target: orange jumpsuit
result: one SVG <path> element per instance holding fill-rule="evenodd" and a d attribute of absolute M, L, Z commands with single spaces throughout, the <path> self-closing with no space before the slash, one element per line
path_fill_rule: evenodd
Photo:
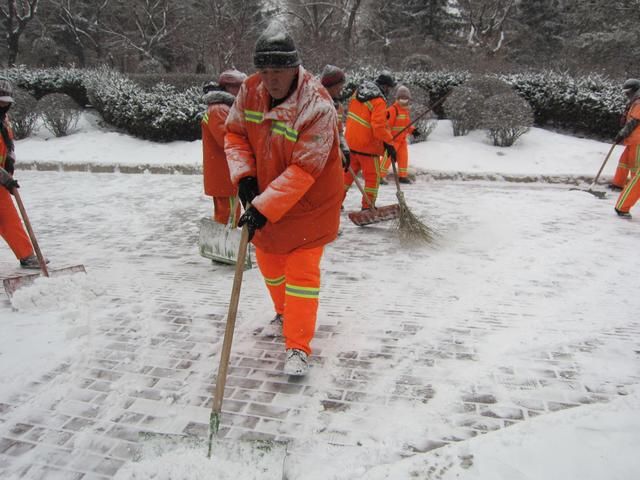
<path fill-rule="evenodd" d="M 621 170 L 627 169 L 624 174 L 624 178 L 626 181 L 627 171 L 631 174 L 630 182 L 620 185 L 624 187 L 617 201 L 615 209 L 621 212 L 629 212 L 630 210 L 640 198 L 640 124 L 624 139 L 625 149 L 619 163 L 615 178 L 619 180 L 622 176 Z M 640 98 L 636 97 L 632 101 L 626 116 L 626 122 L 633 119 L 640 120 Z"/>
<path fill-rule="evenodd" d="M 627 147 L 623 152 L 619 160 L 614 177 L 611 183 L 620 188 L 624 188 L 627 182 L 631 168 L 635 163 L 634 153 Z M 629 114 L 633 110 L 637 110 L 640 103 L 640 98 L 637 97 L 630 101 L 624 115 L 621 120 L 622 126 L 631 118 L 635 118 Z M 624 145 L 627 145 L 626 141 Z"/>
<path fill-rule="evenodd" d="M 402 106 L 396 101 L 388 110 L 388 122 L 394 137 L 393 145 L 397 153 L 397 159 L 398 177 L 403 178 L 408 177 L 408 147 L 407 138 L 415 129 L 414 125 L 407 127 L 411 122 L 409 109 Z M 390 166 L 391 159 L 385 154 L 382 158 L 381 177 L 385 177 Z"/>
<path fill-rule="evenodd" d="M 223 224 L 228 223 L 231 210 L 236 212 L 233 220 L 233 226 L 237 223 L 240 212 L 240 205 L 237 199 L 237 190 L 232 183 L 229 174 L 229 169 L 224 150 L 225 122 L 234 99 L 233 95 L 223 91 L 213 91 L 206 94 L 204 98 L 209 106 L 201 121 L 203 153 L 203 177 L 205 194 L 213 197 L 214 209 L 214 221 Z"/>
<path fill-rule="evenodd" d="M 284 314 L 283 330 L 286 348 L 296 348 L 311 354 L 310 344 L 315 331 L 320 285 L 320 261 L 325 246 L 337 237 L 343 193 L 340 174 L 341 166 L 336 112 L 330 96 L 318 81 L 302 67 L 298 67 L 297 85 L 294 91 L 280 104 L 270 109 L 271 99 L 258 74 L 251 75 L 243 84 L 227 119 L 226 126 L 225 148 L 232 181 L 236 185 L 243 177 L 252 176 L 258 179 L 259 193 L 251 203 L 267 218 L 266 226 L 256 231 L 252 241 L 256 248 L 256 259 L 277 313 Z"/>
<path fill-rule="evenodd" d="M 15 255 L 17 259 L 22 259 L 30 256 L 34 254 L 32 246 L 12 199 L 12 196 L 6 188 L 0 186 L 0 234 L 7 243 Z M 0 166 L 4 167 L 7 154 L 7 146 L 2 136 L 0 134 Z M 5 117 L 4 124 L 11 138 L 13 138 L 13 133 L 10 127 L 8 119 Z"/>
<path fill-rule="evenodd" d="M 365 182 L 365 191 L 371 202 L 375 204 L 379 187 L 380 167 L 379 157 L 384 153 L 383 143 L 392 143 L 393 138 L 387 122 L 387 108 L 383 93 L 375 83 L 367 81 L 359 86 L 349 104 L 345 130 L 345 137 L 351 151 L 351 166 L 356 175 L 361 169 Z M 344 186 L 345 196 L 354 179 L 348 171 L 344 176 Z M 362 201 L 362 208 L 369 208 L 369 204 L 363 196 Z"/>

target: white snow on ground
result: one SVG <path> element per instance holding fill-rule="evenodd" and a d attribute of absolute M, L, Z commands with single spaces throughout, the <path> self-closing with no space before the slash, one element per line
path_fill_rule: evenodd
<path fill-rule="evenodd" d="M 585 384 L 611 377 L 610 392 L 626 394 L 612 403 L 580 407 L 529 419 L 514 426 L 404 459 L 397 455 L 400 446 L 428 441 L 423 436 L 446 432 L 462 385 L 491 385 L 499 397 L 503 388 L 492 380 L 495 369 L 511 362 L 515 369 L 526 368 L 526 361 L 544 346 L 565 345 L 616 327 L 638 310 L 638 279 L 625 271 L 638 244 L 637 222 L 617 220 L 610 203 L 579 192 L 570 192 L 567 185 L 526 188 L 488 182 L 468 184 L 420 182 L 408 188 L 408 202 L 421 199 L 419 215 L 429 211 L 447 239 L 437 252 L 413 259 L 411 252 L 393 251 L 395 262 L 349 268 L 350 256 L 329 250 L 324 265 L 371 287 L 341 344 L 322 344 L 323 353 L 329 360 L 325 367 L 311 369 L 312 385 L 330 385 L 334 353 L 346 349 L 365 350 L 370 339 L 361 332 L 394 328 L 390 324 L 370 325 L 367 318 L 381 315 L 391 299 L 411 310 L 411 293 L 432 291 L 434 311 L 428 312 L 430 325 L 405 344 L 409 356 L 394 371 L 411 373 L 415 345 L 436 346 L 451 319 L 473 316 L 518 299 L 526 304 L 529 294 L 521 285 L 539 277 L 538 290 L 548 292 L 549 301 L 529 306 L 532 310 L 509 319 L 509 328 L 498 329 L 476 343 L 475 360 L 456 370 L 444 359 L 432 373 L 438 386 L 435 397 L 425 404 L 397 403 L 390 407 L 355 407 L 349 412 L 315 416 L 321 397 L 300 397 L 299 421 L 311 440 L 290 453 L 285 463 L 289 478 L 299 480 L 416 478 L 478 480 L 633 479 L 640 467 L 634 448 L 640 441 L 640 394 L 615 380 L 635 376 L 638 361 L 612 339 L 596 358 L 575 354 Z M 70 203 L 55 205 L 52 215 L 63 218 L 71 232 L 90 227 L 108 242 L 94 245 L 77 243 L 70 247 L 78 256 L 66 262 L 103 262 L 105 279 L 83 274 L 42 280 L 18 292 L 12 301 L 14 310 L 2 309 L 0 325 L 0 389 L 5 398 L 28 387 L 55 366 L 90 353 L 99 325 L 121 312 L 132 313 L 138 322 L 127 327 L 143 336 L 151 336 L 157 327 L 145 290 L 162 284 L 148 272 L 140 273 L 125 263 L 132 238 L 141 255 L 162 249 L 156 261 L 165 270 L 177 269 L 166 237 L 177 234 L 169 229 L 161 239 L 151 234 L 168 208 L 200 193 L 199 178 L 137 175 L 99 177 L 65 173 Z M 594 176 L 610 145 L 533 128 L 511 148 L 493 148 L 481 131 L 454 139 L 449 122 L 442 121 L 427 142 L 409 147 L 411 167 L 420 171 L 466 173 Z M 77 132 L 58 140 L 41 129 L 35 137 L 17 142 L 18 161 L 112 164 L 200 165 L 201 142 L 150 143 L 98 127 L 95 117 L 85 115 Z M 279 472 L 279 465 L 260 466 L 258 460 L 237 459 L 218 450 L 210 461 L 202 448 L 170 451 L 123 467 L 117 479 L 269 478 Z M 29 185 L 56 189 L 56 173 L 18 172 L 37 230 L 47 236 L 46 194 L 29 196 Z M 141 298 L 136 305 L 108 305 L 102 298 L 107 279 Z M 261 291 L 263 311 L 270 311 L 259 273 L 254 269 L 246 274 L 244 291 Z M 355 431 L 342 447 L 323 437 L 320 428 Z M 100 208 L 92 204 L 80 210 L 89 188 L 109 198 Z M 609 280 L 612 285 L 621 278 L 627 279 L 627 292 L 601 291 Z M 109 394 L 115 409 L 125 390 L 140 387 L 128 384 Z M 383 378 L 373 391 L 382 395 L 392 387 L 394 378 Z M 217 278 L 211 288 L 229 291 L 229 278 Z M 611 176 L 621 150 L 617 149 L 603 174 Z M 393 191 L 385 187 L 380 204 L 394 203 Z M 5 266 L 15 261 L 3 246 L 0 261 Z M 140 196 L 135 209 L 126 210 L 128 197 Z M 50 397 L 64 396 L 64 383 L 51 390 Z M 604 240 L 615 242 L 616 251 L 602 252 Z M 195 261 L 192 276 L 210 273 Z M 437 298 L 449 299 L 447 310 L 437 310 Z M 178 414 L 167 399 L 168 423 Z M 479 284 L 472 274 L 482 268 L 486 282 Z M 347 206 L 356 207 L 359 197 L 351 191 Z M 356 292 L 335 293 L 361 301 Z M 362 240 L 368 233 L 356 230 L 352 238 Z M 208 199 L 200 199 L 201 208 L 210 208 Z M 248 343 L 240 334 L 237 349 Z M 556 299 L 558 288 L 562 288 L 563 300 Z M 56 252 L 44 253 L 56 262 Z M 548 283 L 550 272 L 559 280 Z M 380 259 L 392 253 L 380 250 Z M 23 410 L 38 407 L 25 403 Z"/>

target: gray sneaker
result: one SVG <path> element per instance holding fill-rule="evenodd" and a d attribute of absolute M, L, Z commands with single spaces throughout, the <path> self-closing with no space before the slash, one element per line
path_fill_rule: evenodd
<path fill-rule="evenodd" d="M 309 368 L 308 363 L 308 355 L 304 351 L 297 349 L 287 349 L 284 369 L 284 373 L 288 375 L 297 376 L 303 376 L 307 373 Z"/>
<path fill-rule="evenodd" d="M 283 335 L 283 316 L 280 314 L 276 314 L 274 318 L 262 329 L 261 335 L 267 337 L 277 337 Z"/>

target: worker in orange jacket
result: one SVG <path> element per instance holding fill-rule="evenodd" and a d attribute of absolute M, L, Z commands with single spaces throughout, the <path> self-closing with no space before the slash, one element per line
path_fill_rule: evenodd
<path fill-rule="evenodd" d="M 358 87 L 350 100 L 345 129 L 345 137 L 351 151 L 351 166 L 356 175 L 361 169 L 365 182 L 365 192 L 371 203 L 375 204 L 379 186 L 380 170 L 380 156 L 386 153 L 395 159 L 396 151 L 392 144 L 393 138 L 387 119 L 387 107 L 386 98 L 396 83 L 391 73 L 383 70 L 374 82 L 365 81 Z M 344 173 L 344 186 L 345 196 L 354 179 L 350 173 Z M 369 208 L 369 203 L 363 195 L 361 206 L 363 210 Z"/>
<path fill-rule="evenodd" d="M 254 62 L 257 72 L 244 82 L 229 114 L 226 124 L 225 150 L 233 183 L 238 186 L 240 199 L 247 208 L 237 225 L 247 227 L 256 252 L 256 259 L 271 297 L 276 314 L 271 326 L 281 324 L 286 350 L 284 372 L 290 375 L 303 375 L 307 373 L 310 344 L 315 332 L 320 285 L 320 262 L 325 246 L 337 237 L 342 197 L 340 149 L 336 113 L 331 97 L 317 79 L 302 67 L 292 38 L 281 24 L 273 21 L 259 37 L 255 45 Z"/>
<path fill-rule="evenodd" d="M 213 197 L 214 214 L 213 218 L 217 223 L 225 224 L 229 223 L 231 211 L 235 213 L 231 223 L 236 226 L 240 213 L 240 206 L 237 200 L 237 188 L 232 184 L 229 174 L 229 170 L 224 150 L 225 123 L 230 108 L 239 90 L 242 83 L 246 78 L 245 74 L 236 70 L 226 70 L 219 76 L 218 83 L 210 82 L 203 87 L 203 99 L 208 106 L 201 122 L 203 154 L 203 173 L 204 191 L 206 195 Z"/>
<path fill-rule="evenodd" d="M 628 79 L 623 85 L 623 89 L 629 101 L 626 112 L 624 125 L 615 138 L 616 143 L 624 142 L 625 147 L 614 180 L 620 181 L 623 188 L 617 201 L 615 208 L 616 213 L 623 218 L 631 218 L 630 210 L 640 198 L 640 79 Z M 626 179 L 629 172 L 632 178 L 625 184 L 621 182 Z"/>
<path fill-rule="evenodd" d="M 27 234 L 11 197 L 10 191 L 19 186 L 13 178 L 15 163 L 15 158 L 13 134 L 7 114 L 14 102 L 12 84 L 6 79 L 0 78 L 0 166 L 7 172 L 0 177 L 4 188 L 0 188 L 0 234 L 10 247 L 23 268 L 36 269 L 40 268 L 39 263 Z"/>
<path fill-rule="evenodd" d="M 408 174 L 408 166 L 409 162 L 408 153 L 408 144 L 407 139 L 409 135 L 417 135 L 415 126 L 411 125 L 410 108 L 411 95 L 409 90 L 406 86 L 402 85 L 397 88 L 396 95 L 396 100 L 388 110 L 388 122 L 394 137 L 393 143 L 397 156 L 397 161 L 398 179 L 400 183 L 411 183 Z M 386 176 L 389 169 L 391 159 L 385 154 L 382 159 L 381 174 L 381 182 Z"/>
<path fill-rule="evenodd" d="M 343 70 L 335 66 L 329 64 L 324 67 L 320 80 L 322 84 L 326 89 L 332 99 L 337 112 L 338 124 L 338 130 L 340 138 L 340 146 L 342 153 L 342 163 L 345 172 L 347 172 L 350 165 L 350 150 L 344 136 L 344 108 L 340 100 L 341 95 L 346 81 L 346 77 Z"/>

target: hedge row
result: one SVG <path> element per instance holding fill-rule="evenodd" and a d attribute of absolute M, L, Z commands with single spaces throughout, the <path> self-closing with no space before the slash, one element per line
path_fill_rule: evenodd
<path fill-rule="evenodd" d="M 107 122 L 135 136 L 158 141 L 191 140 L 199 137 L 199 119 L 205 107 L 201 100 L 201 83 L 183 90 L 161 82 L 149 89 L 124 75 L 108 69 L 88 70 L 59 68 L 51 69 L 28 69 L 21 67 L 5 70 L 2 74 L 38 98 L 48 93 L 67 93 L 81 105 L 91 104 Z M 538 72 L 514 74 L 496 75 L 514 88 L 533 108 L 536 125 L 556 128 L 600 138 L 613 137 L 619 128 L 619 119 L 626 102 L 619 84 L 601 76 L 574 77 L 556 72 Z M 465 82 L 472 75 L 463 71 L 407 71 L 394 73 L 400 82 L 422 90 L 422 94 L 429 97 L 431 102 L 436 101 L 453 88 Z M 377 70 L 365 69 L 349 73 L 345 94 L 349 95 L 361 80 L 375 78 Z M 152 82 L 148 75 L 144 82 L 147 86 Z M 443 109 L 437 108 L 436 113 L 443 117 Z"/>

